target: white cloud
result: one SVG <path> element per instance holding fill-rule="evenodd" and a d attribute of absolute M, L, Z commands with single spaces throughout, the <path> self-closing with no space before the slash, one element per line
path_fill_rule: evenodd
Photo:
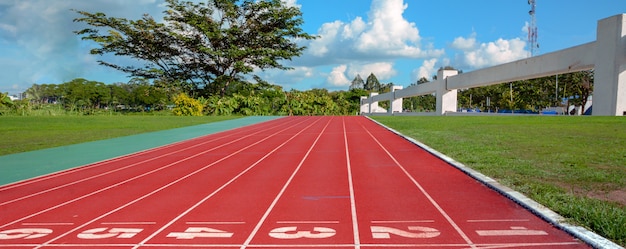
<path fill-rule="evenodd" d="M 144 13 L 150 13 L 157 19 L 163 16 L 162 9 L 156 0 L 140 0 L 131 2 L 123 0 L 99 0 L 81 1 L 77 0 L 57 1 L 53 4 L 48 0 L 8 1 L 0 0 L 0 42 L 7 44 L 7 46 L 0 47 L 0 61 L 13 59 L 14 63 L 3 72 L 11 71 L 10 75 L 6 73 L 3 81 L 19 83 L 21 89 L 25 89 L 33 83 L 58 83 L 78 77 L 85 77 L 88 72 L 92 73 L 94 68 L 99 71 L 104 71 L 109 69 L 102 66 L 97 66 L 96 59 L 111 60 L 114 56 L 97 57 L 89 54 L 91 44 L 80 40 L 81 39 L 72 32 L 88 27 L 83 23 L 72 22 L 80 15 L 70 9 L 83 10 L 89 12 L 104 12 L 109 16 L 122 17 L 133 19 L 141 18 Z"/>
<path fill-rule="evenodd" d="M 476 50 L 464 52 L 460 60 L 466 65 L 472 68 L 481 68 L 500 64 L 522 59 L 527 57 L 528 52 L 524 49 L 526 42 L 518 38 L 507 40 L 501 38 L 494 42 L 483 43 Z"/>
<path fill-rule="evenodd" d="M 349 86 L 351 81 L 347 78 L 345 72 L 346 74 L 347 65 L 340 65 L 332 69 L 331 73 L 328 75 L 327 80 L 328 83 L 333 86 Z"/>
<path fill-rule="evenodd" d="M 372 0 L 371 8 L 366 22 L 362 17 L 357 17 L 348 23 L 336 21 L 323 24 L 318 31 L 319 38 L 310 42 L 303 58 L 297 62 L 304 63 L 331 64 L 342 63 L 346 60 L 360 59 L 369 61 L 402 58 L 424 58 L 441 56 L 445 52 L 441 49 L 423 48 L 420 43 L 421 39 L 418 29 L 414 23 L 408 21 L 402 16 L 408 5 L 402 0 Z"/>
<path fill-rule="evenodd" d="M 433 59 L 425 60 L 423 61 L 422 66 L 412 71 L 412 80 L 411 84 L 416 82 L 423 77 L 429 80 L 431 80 L 431 76 L 436 74 L 436 70 L 435 66 L 438 61 L 438 59 L 434 58 Z"/>
<path fill-rule="evenodd" d="M 3 30 L 7 32 L 12 36 L 14 36 L 17 32 L 17 27 L 14 25 L 7 24 L 3 23 L 0 23 L 0 30 Z"/>
<path fill-rule="evenodd" d="M 332 48 L 333 43 L 336 43 L 337 37 L 340 27 L 344 25 L 341 21 L 336 21 L 331 23 L 324 23 L 320 28 L 318 32 L 319 38 L 310 43 L 308 51 L 313 55 L 317 57 L 321 57 L 326 55 Z"/>
<path fill-rule="evenodd" d="M 300 8 L 302 6 L 298 4 L 297 5 L 297 0 L 282 0 L 283 3 L 287 6 Z"/>
<path fill-rule="evenodd" d="M 452 42 L 451 46 L 454 50 L 455 49 L 466 51 L 471 50 L 476 48 L 477 41 L 476 40 L 476 35 L 474 32 L 470 37 L 466 38 L 462 37 L 458 37 Z"/>
<path fill-rule="evenodd" d="M 314 68 L 308 67 L 294 67 L 293 70 L 281 70 L 277 69 L 255 70 L 254 74 L 258 75 L 264 80 L 272 84 L 280 85 L 287 88 L 291 87 L 298 82 L 317 76 Z"/>
<path fill-rule="evenodd" d="M 477 42 L 477 33 L 473 33 L 468 37 L 458 37 L 449 45 L 452 48 L 459 51 L 456 55 L 454 64 L 463 67 L 471 69 L 477 69 L 496 65 L 522 59 L 527 57 L 528 53 L 525 49 L 526 44 L 527 43 L 520 38 L 506 39 L 500 38 L 493 42 L 481 43 Z"/>

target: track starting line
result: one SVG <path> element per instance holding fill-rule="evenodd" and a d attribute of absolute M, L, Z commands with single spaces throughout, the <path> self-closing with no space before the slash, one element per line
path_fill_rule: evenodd
<path fill-rule="evenodd" d="M 0 248 L 312 248 L 591 248 L 587 244 L 556 227 L 436 156 L 364 117 L 287 117 L 192 139 L 0 187 Z"/>

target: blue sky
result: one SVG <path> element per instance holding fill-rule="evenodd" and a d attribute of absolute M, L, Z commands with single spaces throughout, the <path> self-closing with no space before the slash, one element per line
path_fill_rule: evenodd
<path fill-rule="evenodd" d="M 439 1 L 407 0 L 285 0 L 288 4 L 300 7 L 303 13 L 305 31 L 321 38 L 303 43 L 308 48 L 302 56 L 285 63 L 296 69 L 288 71 L 269 70 L 257 73 L 266 80 L 289 89 L 327 88 L 331 90 L 347 90 L 351 80 L 359 73 L 363 79 L 373 72 L 381 82 L 407 86 L 423 76 L 430 78 L 441 66 L 452 66 L 466 72 L 527 57 L 529 53 L 526 28 L 530 20 L 528 0 L 455 0 Z M 92 56 L 87 51 L 95 45 L 80 40 L 71 32 L 86 27 L 79 23 L 73 23 L 72 19 L 78 16 L 69 9 L 77 9 L 92 12 L 103 12 L 110 16 L 138 19 L 144 12 L 160 18 L 164 9 L 163 0 L 0 0 L 0 92 L 19 93 L 34 84 L 62 83 L 79 77 L 106 83 L 128 82 L 129 76 L 98 64 L 96 60 L 125 61 L 119 58 Z M 536 16 L 538 31 L 539 54 L 548 53 L 595 40 L 597 20 L 626 12 L 626 0 L 537 0 Z"/>

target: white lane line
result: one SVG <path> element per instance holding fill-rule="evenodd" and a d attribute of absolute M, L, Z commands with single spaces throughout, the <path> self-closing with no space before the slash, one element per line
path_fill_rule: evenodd
<path fill-rule="evenodd" d="M 541 236 L 548 235 L 548 233 L 542 230 L 530 230 L 525 227 L 520 227 L 514 226 L 509 230 L 476 230 L 476 233 L 480 236 Z"/>
<path fill-rule="evenodd" d="M 380 142 L 362 123 L 361 126 L 368 134 L 385 152 L 395 163 L 405 174 L 418 188 L 422 193 L 449 223 L 466 242 L 473 248 L 477 248 L 476 246 L 467 235 L 445 211 L 423 187 L 421 184 L 416 181 L 404 167 Z"/>
<path fill-rule="evenodd" d="M 240 224 L 246 224 L 246 222 L 240 221 L 198 221 L 196 222 L 185 222 L 185 224 L 192 225 L 226 225 L 235 224 L 233 225 Z"/>
<path fill-rule="evenodd" d="M 342 125 L 343 131 L 345 152 L 347 169 L 348 173 L 348 181 L 350 196 L 351 215 L 352 223 L 353 234 L 355 249 L 360 249 L 360 238 L 358 222 L 356 209 L 354 188 L 352 172 L 350 157 L 345 121 L 345 118 L 342 118 Z"/>
<path fill-rule="evenodd" d="M 97 194 L 105 191 L 119 186 L 140 178 L 151 174 L 167 168 L 177 164 L 199 156 L 207 153 L 230 144 L 238 141 L 261 132 L 260 131 L 250 134 L 241 138 L 233 140 L 227 143 L 225 143 L 207 150 L 195 155 L 190 156 L 177 161 L 156 169 L 148 172 L 128 179 L 101 189 L 90 193 L 65 202 L 30 215 L 21 218 L 12 222 L 7 223 L 0 226 L 2 228 L 22 221 L 44 213 L 58 208 L 78 201 Z M 276 127 L 273 127 L 266 130 L 268 130 Z"/>
<path fill-rule="evenodd" d="M 472 223 L 485 222 L 528 222 L 531 220 L 527 219 L 495 219 L 491 220 L 468 220 L 466 221 Z"/>
<path fill-rule="evenodd" d="M 74 223 L 70 223 L 56 222 L 52 222 L 48 223 L 44 222 L 39 222 L 41 223 L 22 223 L 22 225 L 27 226 L 48 226 L 46 225 L 55 226 L 74 225 Z"/>
<path fill-rule="evenodd" d="M 126 204 L 106 213 L 91 220 L 65 233 L 54 238 L 35 248 L 36 249 L 41 247 L 46 246 L 54 241 L 59 239 L 88 225 L 94 222 L 118 211 L 140 201 L 173 185 L 198 173 L 205 170 L 210 167 L 225 160 L 238 154 L 243 151 L 264 141 L 289 128 L 289 127 L 274 133 L 259 140 L 254 143 L 244 147 L 230 154 L 225 156 L 220 159 L 215 161 L 208 165 L 190 173 L 155 190 Z M 201 153 L 206 153 L 206 151 Z"/>
<path fill-rule="evenodd" d="M 155 222 L 141 222 L 137 221 L 139 222 L 103 222 L 99 224 L 108 225 L 153 225 L 157 223 Z"/>
<path fill-rule="evenodd" d="M 277 151 L 289 142 L 319 121 L 316 120 L 298 132 L 275 148 L 250 166 L 217 189 L 213 192 L 179 215 L 166 224 L 146 238 L 136 246 L 132 248 L 135 249 L 143 245 L 177 221 L 199 206 L 225 188 L 240 177 L 252 169 L 268 157 Z M 270 136 L 264 138 L 263 141 L 283 131 L 289 129 L 286 128 Z M 240 150 L 242 151 L 252 146 L 250 146 Z"/>
<path fill-rule="evenodd" d="M 278 221 L 275 223 L 282 224 L 339 224 L 339 221 Z"/>
<path fill-rule="evenodd" d="M 157 156 L 132 164 L 96 175 L 82 179 L 42 191 L 28 195 L 15 199 L 8 201 L 0 203 L 0 206 L 6 205 L 15 202 L 60 189 L 83 182 L 107 175 L 130 168 L 147 162 L 152 161 L 177 153 L 207 144 L 215 141 L 221 139 L 243 132 L 243 131 L 235 133 L 229 135 L 213 139 L 188 147 L 182 149 Z M 114 159 L 95 165 L 84 167 L 79 170 L 75 170 L 71 172 L 81 171 L 81 170 L 97 166 L 101 166 L 106 164 L 111 163 L 141 155 L 146 154 L 152 151 L 145 151 L 135 155 L 126 156 Z M 256 132 L 222 145 L 223 146 L 234 142 L 250 136 L 262 131 L 261 129 L 260 131 Z M 158 149 L 163 149 L 171 147 L 179 143 L 187 142 L 185 141 L 172 144 L 154 149 L 154 151 L 158 151 Z M 58 176 L 64 175 L 63 174 L 59 174 Z M 48 177 L 51 179 L 57 176 L 54 177 Z"/>
<path fill-rule="evenodd" d="M 436 221 L 432 220 L 398 220 L 396 221 L 392 220 L 389 220 L 385 221 L 371 221 L 371 223 L 376 224 L 389 224 L 406 223 L 433 223 Z"/>
<path fill-rule="evenodd" d="M 520 248 L 527 247 L 531 248 L 538 247 L 564 247 L 570 245 L 579 245 L 582 243 L 576 242 L 548 242 L 544 243 L 503 243 L 475 244 L 481 249 L 516 248 Z M 451 244 L 363 244 L 364 247 L 373 248 L 464 248 L 468 246 L 467 244 Z M 355 246 L 348 244 L 326 244 L 322 245 L 310 244 L 255 244 L 254 248 L 330 248 L 345 248 Z M 156 243 L 144 245 L 145 247 L 158 248 L 228 248 L 241 246 L 233 244 L 172 244 Z M 131 247 L 135 244 L 111 244 L 101 243 L 99 244 L 51 244 L 48 246 L 56 247 L 79 248 L 104 247 Z M 6 248 L 33 247 L 37 244 L 1 244 L 0 248 Z"/>
<path fill-rule="evenodd" d="M 283 187 L 277 195 L 266 211 L 241 247 L 243 249 L 250 245 L 251 240 L 255 237 L 260 228 L 267 218 L 285 191 L 292 181 L 295 176 L 298 172 L 309 155 L 332 120 L 332 117 L 326 124 L 323 129 L 319 133 L 314 141 L 303 157 L 294 171 L 286 182 Z"/>

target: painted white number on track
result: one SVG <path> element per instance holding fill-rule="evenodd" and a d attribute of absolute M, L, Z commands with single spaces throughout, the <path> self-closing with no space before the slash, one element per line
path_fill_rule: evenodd
<path fill-rule="evenodd" d="M 37 228 L 25 228 L 21 229 L 16 229 L 1 231 L 0 234 L 0 240 L 17 239 L 31 239 L 40 238 L 52 233 L 53 232 L 51 229 Z"/>
<path fill-rule="evenodd" d="M 173 232 L 168 234 L 167 237 L 173 237 L 177 239 L 192 239 L 200 237 L 205 238 L 229 238 L 233 236 L 233 233 L 211 228 L 197 227 L 189 227 L 183 232 Z"/>
<path fill-rule="evenodd" d="M 144 229 L 130 228 L 110 228 L 112 229 L 104 228 L 94 228 L 96 229 L 91 229 L 84 231 L 77 235 L 78 238 L 85 239 L 97 239 L 114 238 L 112 237 L 121 238 L 132 238 Z"/>
<path fill-rule="evenodd" d="M 387 239 L 391 238 L 390 234 L 392 234 L 403 237 L 408 238 L 433 238 L 439 236 L 441 233 L 436 229 L 427 227 L 415 226 L 409 226 L 407 230 L 414 231 L 418 232 L 412 232 L 406 231 L 399 229 L 390 227 L 378 226 L 371 226 L 371 230 L 373 238 L 378 239 Z"/>
<path fill-rule="evenodd" d="M 298 227 L 279 227 L 281 228 L 276 228 L 270 231 L 269 236 L 279 239 L 289 239 L 310 238 L 317 239 L 324 238 L 328 238 L 333 236 L 337 233 L 333 228 L 319 227 L 314 227 L 312 231 L 298 231 Z"/>

